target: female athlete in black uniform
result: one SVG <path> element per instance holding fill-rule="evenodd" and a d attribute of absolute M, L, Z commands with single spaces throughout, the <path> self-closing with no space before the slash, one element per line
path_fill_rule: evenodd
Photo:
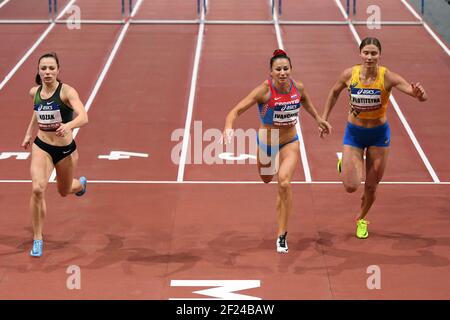
<path fill-rule="evenodd" d="M 73 137 L 72 130 L 88 123 L 88 117 L 83 105 L 75 89 L 63 83 L 58 79 L 59 69 L 59 61 L 56 53 L 47 53 L 40 57 L 38 64 L 38 73 L 36 77 L 36 82 L 39 86 L 33 87 L 29 93 L 34 100 L 34 112 L 25 135 L 22 145 L 26 150 L 31 144 L 33 132 L 38 128 L 37 136 L 32 145 L 31 175 L 32 181 L 32 193 L 30 203 L 30 208 L 34 235 L 33 236 L 34 241 L 30 256 L 41 257 L 43 249 L 43 239 L 42 234 L 43 224 L 46 213 L 45 192 L 52 172 L 55 168 L 58 192 L 64 197 L 70 194 L 83 195 L 86 190 L 86 178 L 82 177 L 78 180 L 74 179 L 74 173 L 77 165 L 78 155 Z M 72 117 L 75 110 L 76 117 Z"/>

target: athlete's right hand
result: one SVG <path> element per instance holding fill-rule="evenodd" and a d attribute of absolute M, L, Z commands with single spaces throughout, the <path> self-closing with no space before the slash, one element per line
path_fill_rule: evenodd
<path fill-rule="evenodd" d="M 27 134 L 24 139 L 21 145 L 21 147 L 22 147 L 26 150 L 31 144 L 31 142 L 32 136 Z"/>
<path fill-rule="evenodd" d="M 325 128 L 319 127 L 318 129 L 320 138 L 324 138 L 328 135 L 330 134 L 331 130 L 329 128 Z"/>
<path fill-rule="evenodd" d="M 231 143 L 231 140 L 234 133 L 234 130 L 231 128 L 226 128 L 228 129 L 224 129 L 220 142 L 220 144 L 227 144 Z"/>
<path fill-rule="evenodd" d="M 427 96 L 423 87 L 420 83 L 420 82 L 415 83 L 417 84 L 411 83 L 412 91 L 413 95 L 420 101 L 425 101 L 427 100 Z"/>
<path fill-rule="evenodd" d="M 320 138 L 324 138 L 331 133 L 331 126 L 323 117 L 321 118 L 320 118 L 318 122 L 318 126 L 319 134 Z"/>

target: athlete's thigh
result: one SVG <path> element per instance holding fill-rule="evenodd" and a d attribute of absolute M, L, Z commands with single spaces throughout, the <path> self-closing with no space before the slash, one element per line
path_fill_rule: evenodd
<path fill-rule="evenodd" d="M 57 163 L 55 167 L 56 169 L 56 173 L 58 190 L 65 190 L 67 191 L 71 189 L 74 175 L 78 160 L 78 153 L 76 149 L 75 151 L 68 156 L 64 158 Z"/>
<path fill-rule="evenodd" d="M 286 179 L 291 180 L 296 168 L 298 165 L 300 156 L 299 149 L 299 142 L 295 141 L 286 145 L 280 150 L 279 155 L 279 166 L 278 175 L 279 179 Z"/>
<path fill-rule="evenodd" d="M 359 185 L 361 182 L 364 163 L 363 161 L 364 150 L 359 148 L 354 147 L 347 145 L 343 145 L 342 164 L 342 171 L 341 173 L 344 184 L 351 185 Z"/>
<path fill-rule="evenodd" d="M 32 155 L 30 169 L 30 173 L 33 185 L 34 188 L 37 183 L 44 189 L 47 187 L 50 176 L 54 167 L 51 158 L 49 154 L 41 149 L 36 145 L 32 143 Z"/>
<path fill-rule="evenodd" d="M 384 174 L 386 168 L 390 147 L 380 147 L 372 146 L 367 149 L 366 154 L 366 184 L 372 185 L 380 182 Z"/>

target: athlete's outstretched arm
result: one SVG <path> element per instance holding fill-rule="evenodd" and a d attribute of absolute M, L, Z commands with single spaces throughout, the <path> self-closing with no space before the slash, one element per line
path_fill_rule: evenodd
<path fill-rule="evenodd" d="M 37 127 L 37 121 L 36 116 L 34 111 L 33 114 L 29 123 L 25 136 L 21 145 L 24 149 L 27 149 L 31 144 L 31 142 L 32 136 L 35 131 Z M 38 88 L 39 87 L 34 87 L 29 91 L 29 95 L 34 99 L 34 97 Z"/>
<path fill-rule="evenodd" d="M 302 83 L 300 82 L 295 82 L 296 85 L 301 95 L 301 100 L 303 108 L 310 114 L 313 119 L 315 119 L 319 128 L 321 138 L 323 134 L 329 134 L 331 130 L 331 125 L 320 116 L 317 111 L 313 104 Z"/>
<path fill-rule="evenodd" d="M 336 103 L 340 94 L 345 87 L 346 89 L 347 83 L 346 85 L 347 81 L 351 78 L 352 70 L 352 68 L 348 68 L 342 72 L 337 81 L 330 91 L 327 98 L 322 116 L 324 120 L 328 120 L 332 110 Z"/>
<path fill-rule="evenodd" d="M 64 95 L 66 99 L 65 99 L 68 103 L 73 109 L 77 115 L 72 121 L 60 125 L 56 131 L 56 135 L 60 136 L 64 136 L 70 131 L 76 128 L 82 127 L 88 123 L 88 116 L 86 111 L 82 103 L 76 90 L 72 87 L 66 86 Z"/>
<path fill-rule="evenodd" d="M 259 102 L 262 102 L 269 89 L 266 81 L 257 87 L 248 95 L 243 99 L 228 113 L 226 117 L 225 124 L 222 136 L 222 142 L 226 143 L 230 142 L 233 134 L 233 126 L 234 122 L 237 118 L 251 107 Z"/>
<path fill-rule="evenodd" d="M 411 96 L 417 99 L 422 102 L 427 100 L 428 97 L 422 85 L 418 82 L 414 84 L 412 83 L 408 83 L 404 78 L 397 74 L 391 71 L 387 71 L 385 75 L 385 79 L 386 89 L 389 90 L 393 87 L 397 88 L 398 90 Z"/>

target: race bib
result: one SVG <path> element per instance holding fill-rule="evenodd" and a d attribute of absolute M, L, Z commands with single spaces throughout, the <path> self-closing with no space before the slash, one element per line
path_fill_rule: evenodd
<path fill-rule="evenodd" d="M 62 118 L 59 105 L 45 105 L 42 104 L 35 106 L 35 112 L 38 124 L 40 129 L 46 131 L 54 131 L 60 126 L 62 122 Z"/>
<path fill-rule="evenodd" d="M 356 88 L 352 87 L 350 94 L 350 104 L 353 109 L 358 112 L 364 112 L 373 111 L 382 108 L 381 99 L 381 89 L 366 89 Z"/>
<path fill-rule="evenodd" d="M 286 126 L 295 124 L 297 120 L 299 112 L 299 108 L 298 108 L 294 110 L 284 111 L 279 111 L 275 110 L 273 114 L 273 121 L 274 125 L 282 126 Z"/>

